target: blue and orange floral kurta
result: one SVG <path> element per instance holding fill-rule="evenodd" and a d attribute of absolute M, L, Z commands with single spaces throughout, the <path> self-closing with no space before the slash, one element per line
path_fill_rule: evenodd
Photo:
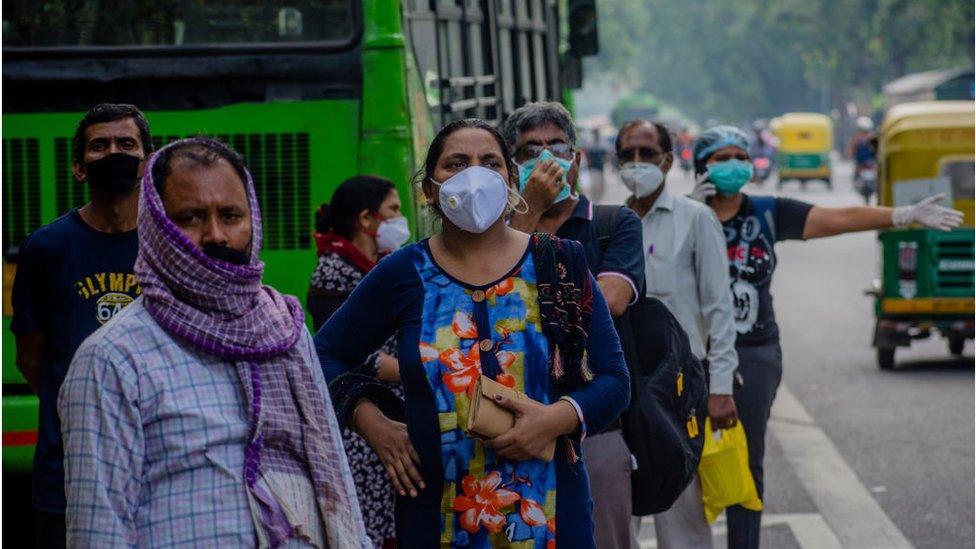
<path fill-rule="evenodd" d="M 463 430 L 477 376 L 486 375 L 547 405 L 564 395 L 576 401 L 585 418 L 584 429 L 600 429 L 624 409 L 629 395 L 627 371 L 603 296 L 595 297 L 588 352 L 594 379 L 586 387 L 561 395 L 550 382 L 548 341 L 541 328 L 531 245 L 520 262 L 502 279 L 486 286 L 472 286 L 456 280 L 440 269 L 432 259 L 425 241 L 388 257 L 366 277 L 347 302 L 316 336 L 316 344 L 327 378 L 332 379 L 355 366 L 385 336 L 397 330 L 408 432 L 422 460 L 422 472 L 428 487 L 416 498 L 398 498 L 397 518 L 399 543 L 406 547 L 552 547 L 593 547 L 592 503 L 583 463 L 570 461 L 565 440 L 559 443 L 554 461 L 513 461 L 500 458 Z"/>

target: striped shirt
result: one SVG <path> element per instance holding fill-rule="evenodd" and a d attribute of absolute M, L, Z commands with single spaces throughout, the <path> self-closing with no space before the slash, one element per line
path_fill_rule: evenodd
<path fill-rule="evenodd" d="M 247 402 L 241 379 L 233 363 L 201 352 L 165 332 L 150 315 L 139 298 L 83 343 L 71 363 L 58 403 L 65 445 L 68 544 L 74 547 L 93 547 L 254 546 L 259 543 L 244 478 L 245 447 L 250 436 Z M 310 334 L 305 329 L 298 344 L 301 353 L 315 357 Z M 322 394 L 328 394 L 320 368 L 311 367 Z M 295 509 L 307 508 L 307 501 L 282 502 Z M 289 540 L 288 546 L 302 546 L 300 541 Z M 297 499 L 303 490 L 288 491 Z M 304 363 L 317 366 L 318 360 L 313 358 Z M 344 475 L 350 474 L 343 461 Z"/>

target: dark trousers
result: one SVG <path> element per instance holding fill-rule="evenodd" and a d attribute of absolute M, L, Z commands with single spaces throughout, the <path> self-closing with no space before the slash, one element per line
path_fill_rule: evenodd
<path fill-rule="evenodd" d="M 734 390 L 734 398 L 739 417 L 745 430 L 748 446 L 750 469 L 754 479 L 759 497 L 764 498 L 763 466 L 766 430 L 773 402 L 782 377 L 782 352 L 778 342 L 757 346 L 736 346 L 739 362 L 738 370 L 743 380 L 742 385 Z M 728 548 L 733 549 L 758 549 L 760 543 L 761 523 L 761 512 L 747 510 L 739 505 L 727 508 L 728 532 Z"/>
<path fill-rule="evenodd" d="M 66 546 L 66 523 L 64 514 L 51 513 L 37 510 L 35 517 L 36 521 L 37 549 L 64 549 Z"/>
<path fill-rule="evenodd" d="M 630 451 L 623 438 L 622 431 L 618 429 L 586 437 L 582 442 L 583 459 L 589 479 L 594 506 L 593 513 L 596 547 L 600 548 L 609 547 L 627 549 L 630 545 L 630 524 L 632 507 L 631 487 L 632 460 Z"/>

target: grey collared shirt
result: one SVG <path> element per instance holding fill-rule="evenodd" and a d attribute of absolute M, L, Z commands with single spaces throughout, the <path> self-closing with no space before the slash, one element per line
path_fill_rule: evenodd
<path fill-rule="evenodd" d="M 698 359 L 708 358 L 710 373 L 710 393 L 715 394 L 732 394 L 734 373 L 738 364 L 735 348 L 736 331 L 734 323 L 726 245 L 721 225 L 713 212 L 705 205 L 686 197 L 671 195 L 666 188 L 642 220 L 647 296 L 658 298 L 667 305 L 688 335 L 692 351 Z"/>

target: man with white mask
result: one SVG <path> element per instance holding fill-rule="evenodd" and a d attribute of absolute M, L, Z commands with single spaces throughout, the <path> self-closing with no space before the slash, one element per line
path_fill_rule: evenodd
<path fill-rule="evenodd" d="M 623 125 L 618 134 L 616 147 L 621 179 L 632 194 L 626 203 L 642 220 L 647 295 L 658 298 L 667 305 L 688 335 L 692 351 L 697 358 L 706 362 L 709 373 L 708 413 L 714 428 L 728 428 L 736 425 L 737 413 L 733 399 L 733 378 L 738 362 L 734 345 L 736 335 L 729 286 L 729 270 L 723 232 L 715 215 L 701 203 L 686 197 L 669 193 L 666 187 L 666 177 L 674 161 L 671 136 L 662 124 L 636 119 Z M 702 510 L 700 483 L 696 478 L 668 511 L 654 516 L 658 542 L 661 547 L 712 547 L 712 536 Z M 635 539 L 639 528 L 639 517 L 635 517 L 633 524 Z"/>
<path fill-rule="evenodd" d="M 504 130 L 505 138 L 519 167 L 520 190 L 525 197 L 527 211 L 515 213 L 511 219 L 511 227 L 527 232 L 536 231 L 579 242 L 585 251 L 587 264 L 606 300 L 612 316 L 619 320 L 638 299 L 644 289 L 644 269 L 640 223 L 634 213 L 624 206 L 596 206 L 585 196 L 578 193 L 579 153 L 576 149 L 576 132 L 569 112 L 558 102 L 539 102 L 523 105 L 506 119 Z M 629 543 L 630 533 L 632 455 L 623 437 L 622 420 L 616 417 L 603 431 L 591 433 L 583 443 L 584 460 L 590 480 L 594 503 L 595 536 L 598 547 L 624 547 Z"/>

